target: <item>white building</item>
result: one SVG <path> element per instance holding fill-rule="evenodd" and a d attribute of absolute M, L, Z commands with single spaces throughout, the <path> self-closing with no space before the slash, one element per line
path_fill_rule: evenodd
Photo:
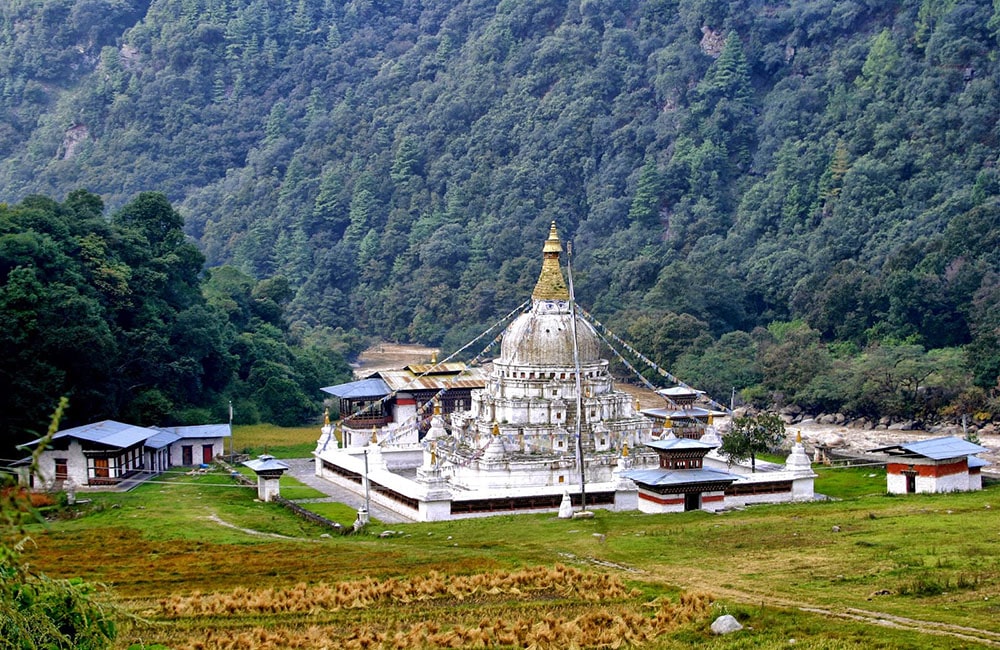
<path fill-rule="evenodd" d="M 654 420 L 644 415 L 628 394 L 615 388 L 606 359 L 601 358 L 600 337 L 588 323 L 575 314 L 559 259 L 562 248 L 554 222 L 543 248 L 542 268 L 532 295 L 532 308 L 515 319 L 504 332 L 500 353 L 482 390 L 472 391 L 469 410 L 451 412 L 450 427 L 438 410 L 425 437 L 418 442 L 414 436 L 386 439 L 376 429 L 364 446 L 335 444 L 333 425 L 325 425 L 315 453 L 317 475 L 371 496 L 382 505 L 417 520 L 434 520 L 542 510 L 557 511 L 566 493 L 574 504 L 618 510 L 640 510 L 640 489 L 631 477 L 635 471 L 658 468 L 660 462 L 653 434 Z M 764 483 L 757 475 L 728 477 L 726 485 L 759 484 L 757 499 L 766 500 L 784 490 L 785 499 L 793 498 L 792 474 L 798 473 L 800 492 L 812 493 L 812 473 L 803 451 L 806 466 Z M 715 507 L 729 498 L 720 493 L 697 501 Z M 705 452 L 718 444 L 705 444 Z"/>
<path fill-rule="evenodd" d="M 892 494 L 927 493 L 982 490 L 980 469 L 989 464 L 974 454 L 985 452 L 987 448 L 953 436 L 935 438 L 886 446 L 871 450 L 887 454 L 891 458 L 887 464 L 887 491 Z"/>
<path fill-rule="evenodd" d="M 114 486 L 131 477 L 159 473 L 173 466 L 187 466 L 212 462 L 216 456 L 224 454 L 224 440 L 232 435 L 229 424 L 171 427 L 141 427 L 110 420 L 106 420 L 57 432 L 39 458 L 38 473 L 28 479 L 30 483 L 60 489 L 68 482 L 78 487 Z M 34 446 L 41 442 L 39 438 L 25 446 Z"/>

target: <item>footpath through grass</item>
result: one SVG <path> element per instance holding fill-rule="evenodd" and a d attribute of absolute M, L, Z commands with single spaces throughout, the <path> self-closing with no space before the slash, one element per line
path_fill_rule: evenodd
<path fill-rule="evenodd" d="M 508 641 L 504 647 L 599 647 L 600 633 L 575 630 L 617 629 L 621 645 L 648 648 L 752 648 L 794 647 L 817 648 L 939 648 L 1000 647 L 1000 487 L 977 493 L 885 497 L 883 473 L 874 468 L 818 469 L 817 491 L 844 500 L 790 505 L 761 506 L 716 515 L 700 512 L 658 516 L 597 511 L 593 520 L 566 520 L 543 514 L 390 526 L 374 524 L 361 535 L 341 536 L 303 520 L 279 506 L 256 501 L 254 488 L 240 487 L 226 472 L 176 472 L 124 494 L 97 494 L 71 518 L 32 528 L 26 557 L 48 575 L 105 583 L 138 619 L 124 625 L 119 647 L 158 641 L 171 648 L 400 647 L 473 647 L 484 642 L 477 630 Z M 240 427 L 235 437 L 281 457 L 308 456 L 299 446 L 315 447 L 316 430 L 246 430 Z M 734 613 L 748 628 L 730 637 L 713 637 L 706 628 L 715 615 Z M 346 525 L 354 518 L 353 509 L 321 502 L 308 507 Z M 281 485 L 285 497 L 308 498 L 315 491 L 291 479 Z M 594 572 L 625 588 L 588 582 Z M 545 579 L 546 571 L 564 572 L 561 582 Z M 913 622 L 885 621 L 885 616 L 905 617 Z"/>

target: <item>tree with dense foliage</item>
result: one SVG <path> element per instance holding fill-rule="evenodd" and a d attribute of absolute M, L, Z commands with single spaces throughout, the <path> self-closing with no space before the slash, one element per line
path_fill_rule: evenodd
<path fill-rule="evenodd" d="M 0 444 L 7 450 L 38 436 L 58 396 L 68 395 L 71 405 L 62 422 L 73 425 L 112 417 L 140 424 L 191 424 L 224 419 L 230 399 L 247 407 L 238 409 L 243 422 L 262 419 L 279 424 L 299 424 L 319 415 L 319 387 L 348 378 L 351 372 L 341 355 L 331 349 L 304 344 L 289 332 L 283 312 L 293 294 L 286 280 L 276 277 L 258 282 L 236 270 L 221 266 L 204 276 L 204 257 L 182 231 L 183 218 L 161 193 L 143 193 L 106 219 L 99 196 L 74 190 L 62 204 L 41 196 L 28 197 L 18 205 L 0 207 L 0 414 Z"/>
<path fill-rule="evenodd" d="M 749 460 L 751 464 L 751 471 L 755 473 L 757 455 L 773 450 L 779 447 L 784 440 L 785 429 L 783 420 L 777 414 L 764 412 L 754 415 L 746 415 L 733 418 L 730 431 L 723 435 L 719 452 L 729 460 L 730 464 L 744 462 Z"/>
<path fill-rule="evenodd" d="M 835 387 L 874 348 L 903 344 L 965 351 L 965 373 L 993 399 L 1000 379 L 992 304 L 1000 271 L 994 241 L 1000 204 L 1000 59 L 1000 12 L 994 0 L 859 3 L 851 0 L 760 2 L 426 0 L 349 3 L 291 0 L 146 0 L 112 1 L 20 0 L 0 6 L 0 112 L 12 118 L 0 126 L 0 196 L 12 204 L 36 193 L 63 195 L 82 185 L 94 189 L 114 213 L 146 189 L 159 189 L 186 219 L 185 228 L 213 268 L 229 264 L 256 280 L 287 278 L 289 332 L 342 332 L 346 341 L 372 336 L 456 347 L 529 295 L 537 270 L 537 242 L 553 218 L 574 246 L 577 297 L 603 321 L 625 327 L 642 315 L 636 334 L 659 346 L 668 365 L 678 350 L 648 332 L 650 322 L 674 327 L 674 315 L 705 323 L 714 342 L 735 331 L 750 335 L 761 357 L 745 373 L 732 368 L 700 373 L 714 386 L 750 384 L 751 393 L 851 409 L 865 400 Z M 138 261 L 126 246 L 104 265 L 98 239 L 85 244 L 102 296 L 80 297 L 84 315 L 90 298 L 113 302 L 127 316 L 124 267 Z M 806 368 L 781 368 L 777 353 L 803 349 L 819 374 L 812 388 L 800 386 Z M 753 333 L 776 323 L 802 323 L 811 333 L 780 341 Z M 11 301 L 31 295 L 33 278 L 17 273 Z M 156 273 L 181 273 L 191 261 L 160 259 Z M 697 335 L 677 364 L 710 352 Z M 166 328 L 137 343 L 155 355 Z M 156 291 L 156 274 L 135 277 L 143 291 Z M 160 388 L 144 409 L 174 400 Z M 184 292 L 164 298 L 166 307 L 179 308 Z M 42 367 L 38 382 L 54 380 Z"/>

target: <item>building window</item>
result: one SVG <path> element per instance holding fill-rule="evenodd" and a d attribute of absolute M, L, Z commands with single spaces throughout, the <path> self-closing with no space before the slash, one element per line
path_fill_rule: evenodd
<path fill-rule="evenodd" d="M 54 458 L 55 466 L 55 480 L 60 481 L 65 481 L 68 477 L 68 461 L 64 458 Z"/>

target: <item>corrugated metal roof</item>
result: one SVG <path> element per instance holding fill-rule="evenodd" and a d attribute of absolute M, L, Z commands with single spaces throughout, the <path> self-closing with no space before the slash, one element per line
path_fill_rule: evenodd
<path fill-rule="evenodd" d="M 968 458 L 968 468 L 980 468 L 992 465 L 989 462 L 971 454 Z"/>
<path fill-rule="evenodd" d="M 391 391 L 385 381 L 378 377 L 374 377 L 356 381 L 322 388 L 322 391 L 340 398 L 349 399 L 356 399 L 368 397 L 373 398 L 379 398 L 389 394 Z"/>
<path fill-rule="evenodd" d="M 262 455 L 256 459 L 243 462 L 243 465 L 251 469 L 256 472 L 269 471 L 282 471 L 290 469 L 288 465 L 268 455 Z"/>
<path fill-rule="evenodd" d="M 688 396 L 694 396 L 703 395 L 704 391 L 678 386 L 668 388 L 655 390 L 657 394 L 664 395 L 672 398 L 676 398 Z"/>
<path fill-rule="evenodd" d="M 466 369 L 466 364 L 461 362 L 451 362 L 447 363 L 425 364 L 410 364 L 404 368 L 416 375 L 427 374 L 456 374 L 461 372 Z"/>
<path fill-rule="evenodd" d="M 229 424 L 211 424 L 209 425 L 194 425 L 171 427 L 153 427 L 157 430 L 173 434 L 181 438 L 202 438 L 231 437 L 231 428 Z"/>
<path fill-rule="evenodd" d="M 111 447 L 126 448 L 130 447 L 156 435 L 158 431 L 154 429 L 136 426 L 110 420 L 106 420 L 57 432 L 53 439 L 74 438 L 104 445 Z M 28 444 L 35 445 L 42 439 L 38 439 Z"/>
<path fill-rule="evenodd" d="M 679 409 L 653 408 L 640 410 L 641 413 L 649 417 L 661 419 L 681 419 L 686 418 L 707 419 L 708 416 L 722 416 L 727 415 L 721 411 L 710 410 L 699 407 L 689 407 L 691 408 Z"/>
<path fill-rule="evenodd" d="M 622 475 L 638 483 L 651 486 L 684 485 L 711 482 L 724 482 L 731 483 L 736 481 L 739 477 L 733 474 L 715 470 L 707 469 L 676 470 L 658 469 L 647 469 L 645 470 L 632 470 L 621 473 Z"/>
<path fill-rule="evenodd" d="M 941 460 L 960 457 L 988 451 L 988 449 L 963 439 L 952 436 L 947 436 L 887 446 L 870 450 L 874 452 L 885 452 L 889 454 L 921 456 L 935 460 Z"/>
<path fill-rule="evenodd" d="M 658 440 L 654 440 L 644 444 L 647 446 L 659 450 L 667 451 L 676 450 L 710 450 L 714 448 L 714 445 L 696 440 L 684 438 L 678 438 L 674 437 Z"/>
<path fill-rule="evenodd" d="M 152 449 L 161 449 L 182 438 L 178 435 L 169 431 L 160 431 L 159 433 L 149 438 L 145 442 L 145 447 Z"/>
<path fill-rule="evenodd" d="M 416 375 L 407 370 L 399 370 L 381 371 L 379 375 L 392 391 L 410 391 L 452 389 L 482 389 L 485 385 L 488 375 L 481 367 L 468 368 L 463 373 Z"/>

